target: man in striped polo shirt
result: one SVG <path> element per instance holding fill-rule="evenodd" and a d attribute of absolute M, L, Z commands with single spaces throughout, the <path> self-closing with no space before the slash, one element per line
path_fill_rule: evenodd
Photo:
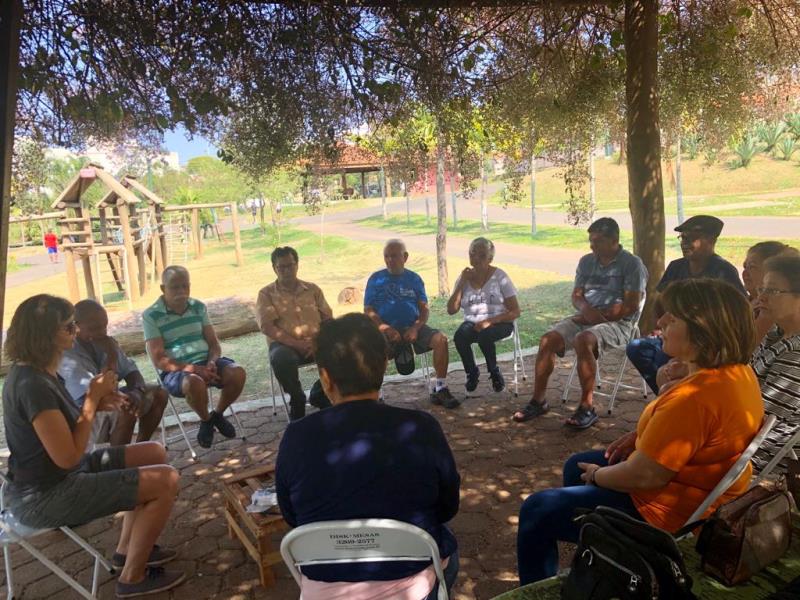
<path fill-rule="evenodd" d="M 161 288 L 162 296 L 143 313 L 143 329 L 148 353 L 159 374 L 163 387 L 174 397 L 184 397 L 202 420 L 197 435 L 198 444 L 207 449 L 212 446 L 215 428 L 226 438 L 236 437 L 235 428 L 222 414 L 240 395 L 246 379 L 245 370 L 231 359 L 221 356 L 220 344 L 203 303 L 190 297 L 190 278 L 188 270 L 180 266 L 169 266 L 163 271 Z M 208 411 L 207 386 L 213 386 L 222 390 L 216 408 Z"/>

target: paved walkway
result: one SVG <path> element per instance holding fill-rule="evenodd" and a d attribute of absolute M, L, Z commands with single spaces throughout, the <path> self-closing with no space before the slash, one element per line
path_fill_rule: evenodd
<path fill-rule="evenodd" d="M 573 452 L 602 447 L 634 427 L 644 404 L 639 393 L 621 392 L 613 417 L 605 416 L 605 400 L 597 399 L 602 417 L 597 425 L 580 434 L 565 430 L 561 422 L 578 399 L 574 391 L 565 410 L 559 400 L 573 357 L 569 354 L 553 375 L 548 399 L 555 410 L 534 422 L 516 425 L 508 420 L 515 407 L 524 402 L 508 393 L 494 394 L 483 378 L 476 393 L 455 411 L 430 406 L 421 379 L 386 384 L 386 402 L 430 411 L 441 423 L 455 455 L 462 476 L 461 509 L 451 524 L 460 545 L 461 569 L 452 597 L 458 600 L 487 599 L 517 586 L 515 538 L 520 504 L 531 492 L 560 484 L 562 462 Z M 239 470 L 273 461 L 286 422 L 283 413 L 274 418 L 269 407 L 241 414 L 249 441 L 226 441 L 203 453 L 197 463 L 192 462 L 182 443 L 169 448 L 170 462 L 181 471 L 181 490 L 170 520 L 160 542 L 179 551 L 179 558 L 173 565 L 188 572 L 189 580 L 173 592 L 151 596 L 155 600 L 238 599 L 296 599 L 300 593 L 284 565 L 276 567 L 277 584 L 266 590 L 259 586 L 257 569 L 237 541 L 228 539 L 222 511 L 221 482 Z M 25 553 L 15 549 L 12 554 L 18 597 L 27 599 L 50 598 L 69 600 L 78 596 Z M 91 579 L 91 559 L 58 532 L 36 538 L 35 545 L 85 583 Z M 118 516 L 100 519 L 76 530 L 110 556 L 117 540 L 121 520 Z M 112 599 L 115 579 L 104 574 L 99 598 Z M 452 389 L 462 391 L 463 371 L 451 374 Z M 531 392 L 530 370 L 529 379 L 520 391 L 523 398 Z M 617 357 L 608 354 L 607 364 L 618 369 Z M 634 383 L 634 373 L 627 372 L 626 381 Z M 528 370 L 532 368 L 532 357 L 525 358 Z"/>

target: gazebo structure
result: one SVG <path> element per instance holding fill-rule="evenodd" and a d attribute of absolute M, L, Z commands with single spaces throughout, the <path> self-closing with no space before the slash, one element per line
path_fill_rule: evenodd
<path fill-rule="evenodd" d="M 123 185 L 98 164 L 89 163 L 79 171 L 52 205 L 51 209 L 64 211 L 65 217 L 57 221 L 61 227 L 61 245 L 64 255 L 70 300 L 77 302 L 80 298 L 75 259 L 81 258 L 87 296 L 102 303 L 103 297 L 100 277 L 101 255 L 106 257 L 118 289 L 124 292 L 130 303 L 138 299 L 147 288 L 147 278 L 142 216 L 136 211 L 140 200 L 129 188 Z M 93 219 L 83 197 L 87 188 L 98 179 L 110 190 L 98 205 L 100 216 Z M 95 240 L 93 221 L 99 221 L 99 241 Z"/>
<path fill-rule="evenodd" d="M 389 177 L 385 175 L 383 167 L 376 155 L 360 147 L 348 144 L 340 144 L 338 161 L 334 163 L 322 163 L 313 165 L 313 172 L 319 175 L 329 175 L 340 174 L 343 193 L 346 197 L 348 189 L 346 174 L 351 173 L 360 173 L 361 193 L 362 197 L 367 198 L 366 172 L 378 172 L 384 179 L 383 189 L 386 196 L 391 196 L 391 186 Z M 310 173 L 312 169 L 309 164 L 307 168 Z"/>

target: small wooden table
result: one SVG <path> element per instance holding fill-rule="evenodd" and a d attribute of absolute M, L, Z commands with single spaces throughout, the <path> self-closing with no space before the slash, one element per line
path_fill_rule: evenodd
<path fill-rule="evenodd" d="M 223 482 L 222 488 L 225 501 L 224 512 L 228 527 L 228 533 L 231 539 L 238 538 L 246 550 L 258 565 L 261 584 L 266 587 L 275 583 L 275 577 L 270 566 L 283 562 L 279 550 L 273 550 L 270 538 L 273 534 L 282 532 L 289 529 L 277 506 L 264 513 L 248 513 L 245 508 L 251 503 L 251 494 L 274 481 L 275 465 L 267 465 L 245 471 Z"/>

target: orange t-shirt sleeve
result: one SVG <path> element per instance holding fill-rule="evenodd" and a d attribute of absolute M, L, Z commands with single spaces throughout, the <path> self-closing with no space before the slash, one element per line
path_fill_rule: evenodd
<path fill-rule="evenodd" d="M 662 398 L 637 440 L 637 449 L 670 471 L 679 472 L 706 443 L 711 416 L 694 395 L 690 385 L 689 389 L 675 388 Z"/>

